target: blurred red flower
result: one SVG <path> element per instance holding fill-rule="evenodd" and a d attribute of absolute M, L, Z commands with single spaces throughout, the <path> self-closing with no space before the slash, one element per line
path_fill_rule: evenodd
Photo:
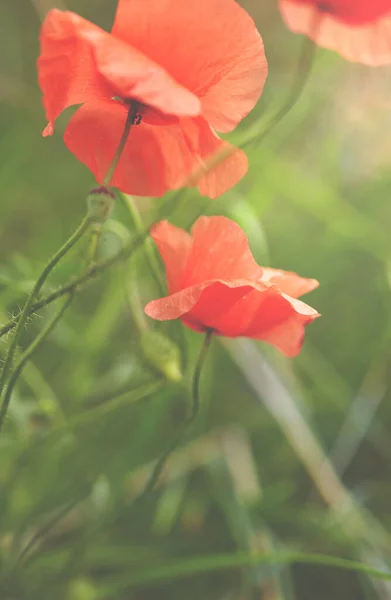
<path fill-rule="evenodd" d="M 294 32 L 306 34 L 318 45 L 328 49 L 336 51 L 348 60 L 355 61 L 374 66 L 391 63 L 391 0 L 280 0 L 280 8 L 283 16 L 289 28 Z"/>
<path fill-rule="evenodd" d="M 52 135 L 54 121 L 64 109 L 71 105 L 82 104 L 68 124 L 64 137 L 67 147 L 92 170 L 98 182 L 102 183 L 117 149 L 124 127 L 130 103 L 135 101 L 142 123 L 133 127 L 111 183 L 125 192 L 140 195 L 160 196 L 168 190 L 181 187 L 193 170 L 226 144 L 213 131 L 229 132 L 252 110 L 262 92 L 267 73 L 267 66 L 262 40 L 250 15 L 233 0 L 119 0 L 114 26 L 110 34 L 74 13 L 53 9 L 48 14 L 41 30 L 41 53 L 38 63 L 39 80 L 48 122 L 44 135 Z M 198 186 L 202 194 L 216 197 L 234 185 L 247 172 L 247 157 L 238 149 L 228 159 L 200 181 Z"/>
<path fill-rule="evenodd" d="M 158 320 L 181 319 L 186 326 L 199 332 L 211 329 L 215 334 L 230 337 L 244 336 L 259 339 L 274 345 L 286 355 L 293 356 L 299 353 L 304 337 L 304 327 L 319 316 L 317 311 L 300 301 L 298 297 L 316 288 L 319 284 L 315 279 L 303 279 L 295 273 L 260 267 L 254 260 L 245 233 L 234 221 L 222 216 L 200 217 L 194 225 L 190 234 L 163 220 L 151 230 L 151 235 L 156 243 L 165 265 L 169 296 L 150 302 L 145 308 L 146 315 Z"/>

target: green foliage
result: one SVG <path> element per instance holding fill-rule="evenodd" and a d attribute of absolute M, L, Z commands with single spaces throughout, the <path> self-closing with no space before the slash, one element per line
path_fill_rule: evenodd
<path fill-rule="evenodd" d="M 190 377 L 203 338 L 176 323 L 156 324 L 142 314 L 143 304 L 163 293 L 162 270 L 152 245 L 143 245 L 131 259 L 119 263 L 77 290 L 69 310 L 27 363 L 14 391 L 0 445 L 0 600 L 170 600 L 195 599 L 361 600 L 390 597 L 391 458 L 389 428 L 391 421 L 390 341 L 391 321 L 390 268 L 389 69 L 366 69 L 319 50 L 312 76 L 299 102 L 261 144 L 249 147 L 250 171 L 239 186 L 214 203 L 188 190 L 172 215 L 173 222 L 188 228 L 199 213 L 224 214 L 238 221 L 247 233 L 257 261 L 319 279 L 321 284 L 308 301 L 324 315 L 309 328 L 302 355 L 289 362 L 268 347 L 250 342 L 214 341 L 201 378 L 201 413 L 180 449 L 170 459 L 156 491 L 141 502 L 136 501 L 158 457 L 164 452 L 186 418 Z M 85 197 L 94 184 L 91 174 L 64 147 L 61 132 L 68 115 L 61 119 L 54 138 L 40 138 L 45 123 L 35 73 L 40 17 L 51 6 L 66 6 L 109 29 L 115 6 L 114 0 L 18 0 L 14 2 L 0 1 L 0 35 L 6 51 L 0 59 L 0 175 L 1 197 L 0 316 L 3 325 L 18 314 L 48 258 L 63 244 L 86 213 Z M 289 34 L 282 25 L 275 1 L 248 0 L 243 3 L 253 15 L 264 38 L 270 70 L 266 91 L 254 113 L 243 123 L 237 136 L 264 123 L 287 96 L 300 53 L 300 38 Z M 157 212 L 163 201 L 118 198 L 100 236 L 99 258 L 107 258 L 122 249 Z M 81 272 L 92 252 L 88 236 L 58 265 L 40 292 L 43 298 Z M 30 315 L 20 341 L 17 359 L 54 316 L 60 305 L 51 305 Z M 0 353 L 4 360 L 11 333 L 0 338 Z"/>

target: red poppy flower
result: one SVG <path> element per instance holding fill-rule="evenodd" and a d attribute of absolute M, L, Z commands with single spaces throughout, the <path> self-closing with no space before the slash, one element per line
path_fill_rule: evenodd
<path fill-rule="evenodd" d="M 111 183 L 127 193 L 158 196 L 182 186 L 191 172 L 213 154 L 227 145 L 213 131 L 229 132 L 250 112 L 261 94 L 267 73 L 267 66 L 262 41 L 250 16 L 233 0 L 119 0 L 114 26 L 110 34 L 72 12 L 50 10 L 41 30 L 41 53 L 38 63 L 39 78 L 48 124 L 43 135 L 52 135 L 54 121 L 64 109 L 71 105 L 83 104 L 69 122 L 64 138 L 67 147 L 92 170 L 98 181 L 102 183 L 117 149 L 124 127 L 130 103 L 137 107 L 142 123 L 133 127 Z M 231 187 L 247 172 L 247 157 L 238 149 L 211 174 L 207 174 L 199 184 L 200 192 L 214 198 Z"/>
<path fill-rule="evenodd" d="M 283 16 L 289 28 L 296 33 L 303 33 L 307 35 L 318 45 L 328 49 L 336 51 L 349 60 L 375 66 L 391 63 L 391 0 L 280 0 L 280 8 Z"/>
<path fill-rule="evenodd" d="M 159 321 L 180 318 L 185 325 L 199 332 L 211 329 L 215 334 L 230 337 L 245 336 L 262 340 L 275 346 L 288 356 L 293 356 L 299 353 L 304 336 L 304 327 L 320 315 L 315 310 L 296 298 L 318 287 L 317 280 L 302 278 L 294 273 L 260 267 L 253 258 L 246 235 L 236 223 L 222 216 L 200 217 L 194 225 L 190 234 L 163 220 L 151 230 L 151 235 L 156 243 L 165 265 L 169 296 L 150 302 L 145 308 L 146 314 Z"/>

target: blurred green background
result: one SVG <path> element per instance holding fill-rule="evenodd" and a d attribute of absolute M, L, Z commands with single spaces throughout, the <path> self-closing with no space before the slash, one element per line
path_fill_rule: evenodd
<path fill-rule="evenodd" d="M 391 347 L 390 241 L 391 207 L 391 67 L 372 69 L 348 63 L 333 53 L 318 50 L 313 72 L 297 105 L 260 145 L 249 148 L 250 170 L 243 182 L 213 203 L 190 190 L 171 220 L 187 228 L 200 213 L 224 214 L 238 221 L 247 233 L 257 261 L 319 279 L 322 286 L 304 300 L 324 315 L 309 328 L 301 356 L 289 361 L 268 346 L 247 340 L 214 340 L 202 376 L 202 411 L 181 449 L 172 456 L 156 491 L 139 504 L 133 504 L 155 460 L 165 449 L 185 417 L 190 377 L 202 338 L 178 324 L 140 323 L 167 335 L 181 346 L 184 380 L 180 383 L 165 382 L 141 351 L 137 308 L 160 293 L 143 248 L 128 262 L 115 267 L 80 292 L 63 319 L 26 367 L 13 396 L 6 427 L 0 438 L 0 600 L 152 600 L 355 600 L 391 598 L 391 583 L 369 575 L 323 565 L 313 565 L 266 558 L 277 553 L 306 553 L 308 560 L 320 553 L 356 560 L 387 571 L 391 548 L 391 441 Z M 70 9 L 110 30 L 116 6 L 115 0 L 0 0 L 0 226 L 0 317 L 3 324 L 18 312 L 45 262 L 67 238 L 85 215 L 85 197 L 95 182 L 89 171 L 66 150 L 61 135 L 70 113 L 63 116 L 52 139 L 40 137 L 45 121 L 36 80 L 39 29 L 42 18 L 52 6 Z M 242 3 L 253 16 L 264 39 L 270 71 L 262 100 L 230 140 L 266 120 L 288 97 L 303 42 L 284 28 L 275 0 L 247 0 Z M 117 202 L 102 239 L 101 256 L 117 250 L 123 237 L 135 235 L 135 226 L 123 204 Z M 87 239 L 54 271 L 43 293 L 48 293 L 81 269 L 86 259 Z M 31 318 L 22 340 L 22 349 L 39 333 L 54 309 L 53 305 Z M 142 219 L 148 223 L 162 200 L 137 199 Z M 10 337 L 0 339 L 0 354 L 4 357 Z"/>

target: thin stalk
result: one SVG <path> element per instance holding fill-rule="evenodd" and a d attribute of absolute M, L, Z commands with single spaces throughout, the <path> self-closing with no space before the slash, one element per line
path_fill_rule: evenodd
<path fill-rule="evenodd" d="M 161 295 L 164 296 L 167 294 L 167 289 L 161 269 L 154 250 L 154 245 L 149 237 L 145 239 L 143 249 L 150 269 L 155 279 Z M 132 221 L 137 235 L 143 234 L 143 222 L 138 209 L 137 204 L 132 196 L 118 193 Z M 134 285 L 131 289 L 133 303 L 130 305 L 133 310 L 133 316 L 138 319 L 138 324 L 143 326 L 139 330 L 145 329 L 147 325 L 143 309 L 140 310 L 140 303 L 137 292 L 133 290 Z M 187 363 L 186 341 L 183 328 L 180 323 L 179 326 L 175 331 L 177 332 L 174 339 L 178 345 L 181 351 L 183 364 Z"/>
<path fill-rule="evenodd" d="M 95 275 L 105 268 L 110 266 L 118 259 L 122 258 L 122 251 L 105 261 L 98 267 L 95 261 L 100 232 L 94 232 L 90 249 L 90 256 L 92 264 L 89 269 L 70 284 L 51 294 L 48 297 L 33 305 L 33 300 L 41 288 L 51 270 L 64 255 L 82 235 L 91 222 L 88 215 L 79 228 L 74 234 L 54 256 L 48 264 L 35 286 L 26 303 L 21 315 L 0 329 L 0 337 L 1 337 L 16 327 L 14 338 L 17 338 L 15 345 L 13 339 L 0 379 L 0 392 L 4 385 L 19 338 L 26 319 L 33 313 L 67 293 L 75 291 L 77 286 Z M 117 167 L 128 138 L 137 113 L 138 105 L 135 101 L 131 103 L 127 116 L 124 129 L 114 157 L 105 177 L 103 185 L 107 186 L 110 182 Z M 148 236 L 149 228 L 142 232 L 141 238 L 136 245 L 137 248 L 144 240 Z"/>
<path fill-rule="evenodd" d="M 155 220 L 127 244 L 123 246 L 120 250 L 107 259 L 97 262 L 90 267 L 86 272 L 75 278 L 70 282 L 36 303 L 29 306 L 27 317 L 41 309 L 66 294 L 77 289 L 113 265 L 120 261 L 130 257 L 143 243 L 149 234 L 150 228 L 159 222 L 165 215 L 167 210 L 176 204 L 179 198 L 180 192 L 170 197 L 163 203 Z M 0 329 L 0 338 L 16 327 L 23 313 L 9 322 Z M 226 157 L 226 151 L 223 156 Z"/>
<path fill-rule="evenodd" d="M 32 311 L 33 302 L 41 289 L 50 273 L 57 264 L 74 245 L 79 241 L 90 225 L 90 219 L 87 215 L 77 229 L 65 243 L 53 256 L 49 261 L 35 284 L 32 291 L 28 297 L 20 316 L 17 321 L 15 330 L 3 367 L 0 378 L 0 393 L 4 388 L 23 329 L 28 318 Z"/>
<path fill-rule="evenodd" d="M 54 445 L 61 440 L 63 435 L 74 434 L 79 436 L 79 432 L 83 427 L 93 425 L 98 421 L 115 412 L 122 407 L 141 401 L 146 400 L 156 393 L 162 390 L 167 384 L 166 378 L 160 377 L 157 379 L 147 383 L 143 383 L 134 388 L 130 387 L 127 391 L 115 391 L 112 396 L 108 396 L 98 405 L 87 409 L 66 421 L 54 427 L 42 436 L 38 437 L 33 440 L 22 440 L 17 444 L 17 448 L 22 452 L 46 445 L 51 443 Z"/>
<path fill-rule="evenodd" d="M 130 104 L 127 115 L 123 132 L 115 154 L 112 162 L 108 170 L 103 182 L 103 186 L 109 186 L 112 178 L 117 167 L 123 151 L 127 142 L 129 135 L 131 129 L 134 123 L 135 118 L 137 114 L 138 106 L 137 102 L 132 101 Z"/>
<path fill-rule="evenodd" d="M 57 513 L 53 516 L 35 533 L 22 550 L 16 559 L 7 567 L 4 570 L 0 576 L 0 584 L 4 585 L 16 572 L 21 563 L 25 566 L 34 556 L 32 551 L 55 527 L 68 513 L 87 497 L 88 493 L 87 489 L 82 491 L 78 496 L 70 501 Z"/>
<path fill-rule="evenodd" d="M 179 431 L 166 451 L 161 457 L 157 463 L 145 488 L 139 497 L 138 501 L 152 492 L 162 472 L 171 453 L 176 449 L 183 439 L 189 427 L 195 420 L 198 415 L 200 406 L 200 378 L 206 355 L 211 342 L 213 333 L 212 330 L 208 330 L 205 335 L 202 347 L 197 360 L 194 372 L 192 384 L 192 403 L 191 412 L 188 418 Z"/>
<path fill-rule="evenodd" d="M 163 384 L 167 382 L 161 375 L 159 378 L 150 383 L 141 384 L 135 387 L 133 381 L 127 381 L 116 389 L 109 392 L 84 397 L 84 404 L 89 408 L 83 413 L 75 418 L 79 419 L 86 414 L 88 415 L 95 414 L 94 410 L 99 414 L 103 407 L 107 408 L 107 405 L 111 407 L 113 402 L 117 402 L 117 408 L 126 402 L 126 397 L 133 393 L 140 393 L 140 390 L 145 389 L 145 396 L 149 396 L 163 387 Z M 136 394 L 134 402 L 138 401 L 140 399 Z M 69 420 L 69 427 L 72 427 L 73 422 Z M 130 405 L 134 400 L 130 400 Z"/>
<path fill-rule="evenodd" d="M 39 344 L 55 325 L 73 299 L 75 288 L 68 290 L 69 297 L 56 317 L 48 325 L 24 353 L 10 379 L 10 383 L 5 387 L 8 375 L 22 330 L 30 311 L 33 301 L 53 267 L 84 233 L 93 222 L 92 217 L 88 214 L 78 229 L 50 261 L 37 282 L 25 305 L 17 325 L 13 339 L 11 343 L 0 379 L 0 392 L 3 398 L 0 410 L 0 432 L 4 421 L 9 404 L 13 388 L 22 369 L 29 358 Z M 137 102 L 132 102 L 129 107 L 123 133 L 116 151 L 115 155 L 104 180 L 105 187 L 109 184 L 117 166 L 126 143 L 137 112 L 138 106 Z M 102 228 L 101 223 L 94 223 L 88 255 L 88 266 L 90 267 L 95 261 Z"/>
<path fill-rule="evenodd" d="M 162 295 L 166 295 L 166 287 L 153 248 L 150 243 L 151 240 L 147 238 L 144 244 L 145 255 L 150 267 L 151 271 L 154 276 Z M 137 205 L 134 199 L 131 195 L 127 195 L 120 193 L 119 195 L 132 221 L 135 230 L 138 235 L 142 234 L 144 227 Z"/>
<path fill-rule="evenodd" d="M 138 108 L 138 103 L 134 101 L 130 103 L 124 127 L 123 132 L 114 156 L 103 181 L 103 186 L 105 187 L 109 186 L 119 162 L 126 144 L 128 140 L 131 129 L 134 123 Z M 87 266 L 89 266 L 96 261 L 100 238 L 102 233 L 102 223 L 96 223 L 91 232 L 90 241 L 88 252 Z"/>
<path fill-rule="evenodd" d="M 60 309 L 42 330 L 40 333 L 21 356 L 11 375 L 10 379 L 4 390 L 0 411 L 0 433 L 2 428 L 11 398 L 12 392 L 19 376 L 28 360 L 29 360 L 44 338 L 51 332 L 73 300 L 73 294 L 70 294 Z"/>
<path fill-rule="evenodd" d="M 147 319 L 143 309 L 143 304 L 141 298 L 139 289 L 137 285 L 137 277 L 132 277 L 132 273 L 135 271 L 133 263 L 129 262 L 124 264 L 124 268 L 125 290 L 127 306 L 137 330 L 140 335 L 148 329 Z"/>
<path fill-rule="evenodd" d="M 102 223 L 96 223 L 91 229 L 87 260 L 86 262 L 87 268 L 96 261 L 96 259 L 99 247 L 99 243 L 102 232 Z"/>
<path fill-rule="evenodd" d="M 47 521 L 32 537 L 23 549 L 17 559 L 17 563 L 19 563 L 25 559 L 36 545 L 52 531 L 55 526 L 74 508 L 83 500 L 87 497 L 87 491 L 68 502 L 60 511 Z"/>
<path fill-rule="evenodd" d="M 265 125 L 255 131 L 245 134 L 244 139 L 238 144 L 242 149 L 254 143 L 260 143 L 269 133 L 286 116 L 299 100 L 310 77 L 316 54 L 316 44 L 310 38 L 305 37 L 303 41 L 297 69 L 290 92 L 284 103 L 281 107 L 270 119 Z M 318 26 L 318 22 L 314 22 L 314 27 Z"/>

